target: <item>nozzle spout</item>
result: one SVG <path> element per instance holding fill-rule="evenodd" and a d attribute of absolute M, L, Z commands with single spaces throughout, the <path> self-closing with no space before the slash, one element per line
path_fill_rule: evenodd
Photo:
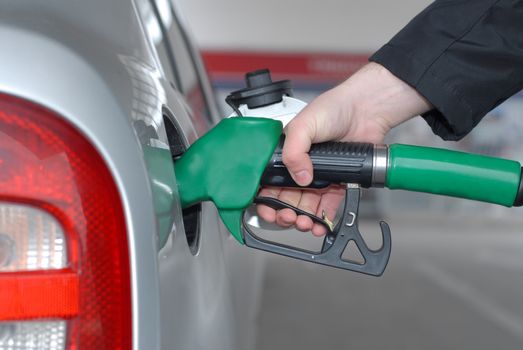
<path fill-rule="evenodd" d="M 243 238 L 241 232 L 241 216 L 243 212 L 252 202 L 257 192 L 261 176 L 277 145 L 282 131 L 282 123 L 273 119 L 236 117 L 223 120 L 189 148 L 175 164 L 175 171 L 182 207 L 186 208 L 200 202 L 210 200 L 215 204 L 225 225 L 239 242 L 243 244 Z"/>

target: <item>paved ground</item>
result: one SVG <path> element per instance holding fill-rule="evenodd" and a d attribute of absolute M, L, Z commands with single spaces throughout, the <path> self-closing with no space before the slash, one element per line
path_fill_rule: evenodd
<path fill-rule="evenodd" d="M 443 218 L 430 220 L 390 220 L 393 238 L 392 258 L 383 277 L 375 278 L 273 256 L 269 260 L 259 325 L 258 350 L 323 349 L 422 349 L 426 350 L 455 349 L 498 349 L 502 350 L 523 349 L 523 226 L 515 224 L 504 224 L 491 220 L 484 224 L 480 218 L 473 222 L 446 222 Z M 360 223 L 361 232 L 378 232 L 377 223 Z"/>

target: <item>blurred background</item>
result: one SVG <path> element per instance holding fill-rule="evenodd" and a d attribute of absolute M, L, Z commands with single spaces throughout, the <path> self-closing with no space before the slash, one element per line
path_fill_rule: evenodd
<path fill-rule="evenodd" d="M 523 218 L 521 209 L 509 209 L 471 201 L 385 190 L 371 191 L 364 195 L 360 228 L 373 241 L 378 235 L 378 219 L 387 219 L 392 229 L 393 249 L 389 267 L 382 278 L 373 278 L 302 263 L 274 256 L 269 257 L 257 338 L 258 349 L 376 349 L 383 347 L 394 349 L 435 349 L 448 348 L 471 349 L 523 349 L 523 304 L 519 299 L 523 286 Z M 231 113 L 223 99 L 230 91 L 242 88 L 244 72 L 262 68 L 271 69 L 274 80 L 292 79 L 296 97 L 307 101 L 347 78 L 367 61 L 368 56 L 384 44 L 415 15 L 431 2 L 424 0 L 363 0 L 351 1 L 329 0 L 316 1 L 304 0 L 178 0 L 179 5 L 202 53 L 224 115 Z M 523 94 L 519 93 L 492 111 L 474 131 L 460 142 L 444 142 L 435 136 L 420 117 L 392 131 L 386 141 L 451 148 L 523 161 Z M 306 245 L 310 237 L 298 234 L 294 239 Z"/>

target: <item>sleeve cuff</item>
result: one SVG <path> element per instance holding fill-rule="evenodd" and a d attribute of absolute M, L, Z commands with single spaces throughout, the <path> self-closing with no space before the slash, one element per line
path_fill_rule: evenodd
<path fill-rule="evenodd" d="M 385 67 L 393 74 L 413 87 L 430 102 L 436 108 L 422 115 L 422 116 L 429 125 L 434 133 L 445 140 L 457 140 L 462 138 L 471 131 L 476 124 L 475 119 L 470 117 L 473 112 L 471 108 L 455 89 L 437 76 L 432 68 L 434 64 L 429 64 L 419 61 L 414 57 L 408 53 L 392 45 L 387 44 L 371 56 L 369 60 L 377 63 Z"/>

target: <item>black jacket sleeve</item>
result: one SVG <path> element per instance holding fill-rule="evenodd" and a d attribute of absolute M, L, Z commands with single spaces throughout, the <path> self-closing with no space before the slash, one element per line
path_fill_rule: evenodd
<path fill-rule="evenodd" d="M 453 140 L 460 139 L 473 129 L 487 112 L 523 88 L 523 0 L 437 0 L 417 16 L 384 46 L 369 59 L 384 66 L 395 75 L 409 84 L 432 103 L 435 108 L 423 116 L 435 133 L 444 139 Z"/>

